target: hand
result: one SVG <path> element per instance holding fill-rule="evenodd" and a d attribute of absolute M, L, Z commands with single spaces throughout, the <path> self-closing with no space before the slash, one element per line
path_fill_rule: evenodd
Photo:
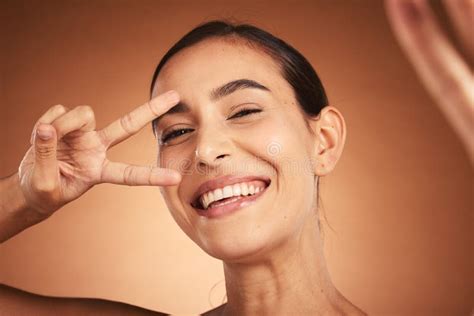
<path fill-rule="evenodd" d="M 474 57 L 474 0 L 444 0 L 443 3 L 454 24 L 460 43 L 465 51 L 466 59 L 463 59 L 448 40 L 437 23 L 431 10 L 426 0 L 386 0 L 387 13 L 393 29 L 402 47 L 415 68 L 422 82 L 460 138 L 468 152 L 472 163 L 474 160 L 474 78 L 473 73 L 469 66 L 469 60 L 472 64 Z"/>
<path fill-rule="evenodd" d="M 179 101 L 177 92 L 171 91 L 153 99 L 112 123 L 103 129 L 96 131 L 94 113 L 89 106 L 80 106 L 70 110 L 61 105 L 50 108 L 38 121 L 33 130 L 31 142 L 32 146 L 25 155 L 19 168 L 20 186 L 28 206 L 46 217 L 65 204 L 77 198 L 83 194 L 95 184 L 106 183 L 133 185 L 174 185 L 179 183 L 181 176 L 177 171 L 155 167 L 135 166 L 123 163 L 109 161 L 106 156 L 106 150 L 136 133 L 155 118 L 164 113 Z"/>

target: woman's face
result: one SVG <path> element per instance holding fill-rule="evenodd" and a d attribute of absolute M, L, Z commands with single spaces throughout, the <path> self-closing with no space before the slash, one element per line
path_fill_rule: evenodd
<path fill-rule="evenodd" d="M 262 255 L 298 234 L 309 217 L 314 215 L 315 177 L 311 167 L 312 154 L 318 144 L 316 138 L 307 128 L 291 87 L 281 75 L 280 67 L 265 53 L 237 42 L 213 39 L 204 41 L 180 52 L 171 59 L 161 71 L 154 90 L 154 96 L 172 89 L 179 93 L 181 101 L 178 111 L 160 116 L 155 127 L 158 139 L 164 141 L 159 147 L 158 160 L 161 167 L 177 169 L 183 176 L 179 185 L 161 188 L 164 199 L 174 218 L 183 231 L 206 252 L 215 257 L 228 261 L 241 261 Z M 200 210 L 193 206 L 198 190 L 203 183 L 217 178 L 222 179 L 212 187 L 203 188 L 207 193 L 211 188 L 215 199 L 219 193 L 213 189 L 233 183 L 231 193 L 236 195 L 235 181 L 255 184 L 265 190 L 227 206 L 210 205 L 208 210 Z M 207 203 L 211 197 L 206 193 Z M 246 189 L 238 185 L 241 192 Z"/>

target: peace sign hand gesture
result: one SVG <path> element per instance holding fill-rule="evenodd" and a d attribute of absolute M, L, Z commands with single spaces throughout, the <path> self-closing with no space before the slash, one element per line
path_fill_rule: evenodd
<path fill-rule="evenodd" d="M 33 131 L 31 141 L 32 145 L 25 155 L 19 167 L 20 186 L 24 197 L 28 206 L 46 217 L 67 203 L 79 197 L 93 186 L 100 183 L 108 183 L 130 185 L 158 185 L 162 186 L 178 184 L 181 179 L 180 174 L 174 170 L 155 167 L 136 166 L 108 160 L 106 156 L 107 150 L 136 133 L 155 118 L 162 114 L 179 102 L 179 95 L 172 90 L 143 104 L 101 130 L 95 130 L 95 119 L 93 110 L 87 106 L 80 106 L 70 110 L 61 105 L 53 106 L 38 120 Z"/>

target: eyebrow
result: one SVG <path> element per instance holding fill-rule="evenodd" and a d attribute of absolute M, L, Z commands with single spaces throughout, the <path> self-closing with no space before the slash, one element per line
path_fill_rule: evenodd
<path fill-rule="evenodd" d="M 229 82 L 219 87 L 212 90 L 210 94 L 211 100 L 215 101 L 226 96 L 231 94 L 239 90 L 251 88 L 270 92 L 271 90 L 263 85 L 253 80 L 247 79 L 237 79 Z M 153 120 L 153 131 L 155 132 L 156 126 L 162 118 L 166 115 L 177 113 L 186 113 L 190 112 L 190 107 L 186 103 L 180 102 L 179 103 L 160 116 Z"/>
<path fill-rule="evenodd" d="M 215 89 L 211 93 L 211 100 L 217 100 L 228 95 L 233 93 L 238 90 L 249 88 L 253 88 L 262 90 L 266 91 L 270 91 L 268 88 L 257 82 L 253 80 L 247 79 L 239 79 L 227 83 Z"/>

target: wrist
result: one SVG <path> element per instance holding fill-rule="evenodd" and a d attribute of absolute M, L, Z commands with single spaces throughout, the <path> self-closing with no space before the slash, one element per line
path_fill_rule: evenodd
<path fill-rule="evenodd" d="M 1 179 L 0 180 L 0 244 L 27 228 L 47 218 L 47 217 L 28 205 L 27 200 L 22 189 L 19 177 L 17 173 L 7 178 Z"/>
<path fill-rule="evenodd" d="M 1 191 L 3 196 L 0 204 L 3 216 L 7 216 L 13 219 L 17 219 L 29 224 L 33 224 L 41 221 L 48 217 L 40 212 L 39 212 L 29 204 L 21 186 L 21 181 L 18 172 L 5 179 L 2 185 Z"/>
<path fill-rule="evenodd" d="M 17 172 L 9 178 L 9 181 L 8 186 L 9 190 L 6 192 L 9 192 L 10 197 L 11 205 L 15 209 L 28 209 L 28 206 L 27 201 L 21 187 L 21 180 L 18 172 Z"/>

